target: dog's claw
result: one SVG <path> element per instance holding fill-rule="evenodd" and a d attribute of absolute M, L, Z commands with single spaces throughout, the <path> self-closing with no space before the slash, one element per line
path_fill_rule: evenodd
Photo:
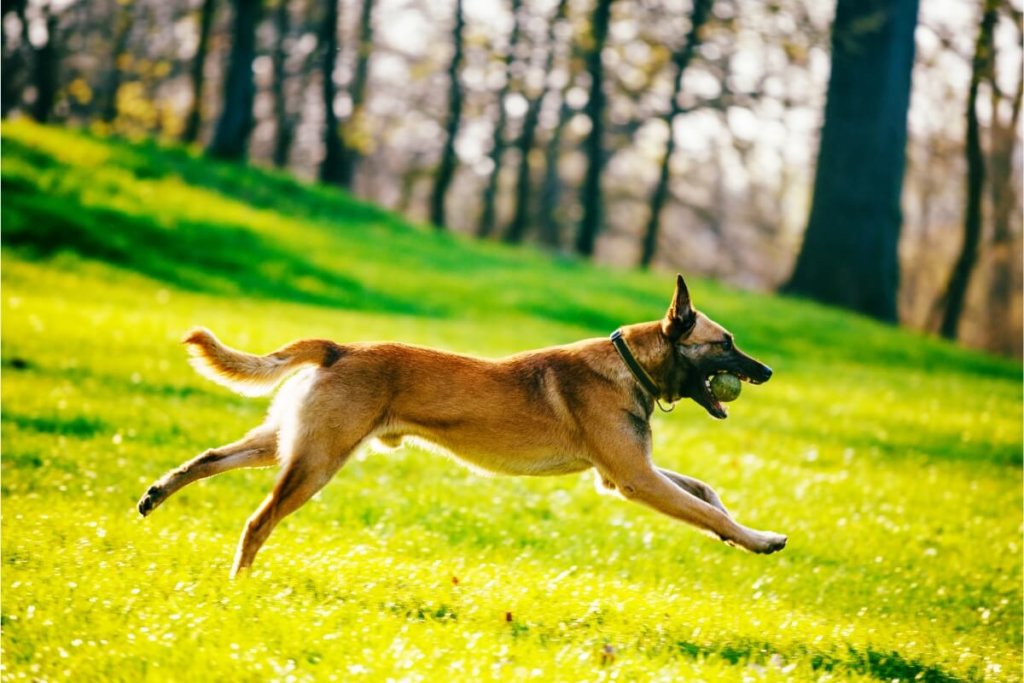
<path fill-rule="evenodd" d="M 137 508 L 141 516 L 145 517 L 156 508 L 161 500 L 162 489 L 156 485 L 152 485 L 147 490 L 137 504 Z"/>
<path fill-rule="evenodd" d="M 788 540 L 787 536 L 779 534 L 770 533 L 765 535 L 767 536 L 766 543 L 758 552 L 762 554 L 772 554 L 785 548 Z"/>

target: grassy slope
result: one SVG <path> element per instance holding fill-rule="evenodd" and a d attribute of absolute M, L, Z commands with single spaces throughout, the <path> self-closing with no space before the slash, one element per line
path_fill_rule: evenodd
<path fill-rule="evenodd" d="M 611 271 L 413 229 L 385 212 L 274 173 L 211 164 L 181 151 L 106 142 L 69 132 L 13 123 L 3 133 L 3 678 L 271 678 L 542 679 L 819 679 L 1019 680 L 1021 673 L 1021 367 L 806 303 L 727 290 L 709 282 L 691 282 L 697 304 L 736 333 L 741 345 L 776 368 L 772 383 L 747 390 L 726 422 L 715 422 L 691 403 L 654 420 L 656 460 L 711 482 L 742 522 L 790 534 L 787 551 L 765 559 L 730 549 L 642 508 L 594 493 L 589 477 L 488 480 L 417 449 L 357 458 L 323 493 L 275 531 L 247 582 L 225 581 L 237 533 L 273 481 L 267 471 L 234 472 L 187 488 L 144 522 L 132 506 L 149 481 L 202 449 L 232 440 L 259 421 L 267 401 L 240 399 L 190 372 L 175 341 L 192 324 L 208 324 L 233 346 L 262 351 L 299 336 L 401 340 L 490 355 L 607 333 L 620 323 L 660 316 L 672 285 L 670 277 Z"/>

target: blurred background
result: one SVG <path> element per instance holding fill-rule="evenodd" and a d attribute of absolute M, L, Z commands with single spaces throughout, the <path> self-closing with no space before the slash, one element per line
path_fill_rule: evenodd
<path fill-rule="evenodd" d="M 1022 40 L 1020 3 L 1009 0 L 689 0 L 454 0 L 3 0 L 2 115 L 89 128 L 98 133 L 187 143 L 213 157 L 286 169 L 300 177 L 329 183 L 438 229 L 541 248 L 621 267 L 655 267 L 714 277 L 751 290 L 782 290 L 952 338 L 970 346 L 1020 358 L 1022 337 L 1021 146 Z"/>

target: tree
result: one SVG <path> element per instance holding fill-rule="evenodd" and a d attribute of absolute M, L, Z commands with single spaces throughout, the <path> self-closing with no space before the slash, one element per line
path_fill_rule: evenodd
<path fill-rule="evenodd" d="M 342 158 L 344 154 L 340 133 L 340 124 L 334 108 L 336 96 L 336 85 L 334 79 L 334 74 L 338 49 L 337 41 L 338 25 L 338 0 L 328 0 L 320 31 L 320 43 L 322 51 L 322 89 L 325 114 L 325 129 L 324 133 L 325 153 L 320 169 L 319 177 L 324 183 L 340 184 L 342 180 Z"/>
<path fill-rule="evenodd" d="M 24 55 L 31 45 L 28 39 L 28 26 L 26 18 L 27 0 L 4 0 L 0 12 L 0 19 L 5 25 L 8 13 L 15 13 L 21 28 L 21 33 L 14 47 L 10 46 L 7 31 L 0 30 L 3 42 L 3 53 L 2 74 L 0 74 L 0 114 L 4 119 L 17 106 L 21 103 L 27 61 Z"/>
<path fill-rule="evenodd" d="M 121 88 L 121 80 L 123 76 L 122 64 L 128 53 L 128 40 L 131 36 L 131 31 L 135 23 L 135 8 L 132 2 L 127 2 L 123 4 L 118 3 L 117 14 L 114 19 L 114 48 L 111 52 L 111 64 L 106 75 L 106 83 L 103 87 L 103 101 L 99 111 L 99 120 L 105 123 L 113 123 L 118 117 L 118 92 Z"/>
<path fill-rule="evenodd" d="M 804 240 L 793 274 L 782 290 L 851 309 L 889 322 L 897 321 L 896 295 L 899 281 L 897 245 L 901 224 L 900 202 L 905 162 L 908 111 L 918 0 L 838 0 L 832 35 L 832 63 L 811 210 Z"/>
<path fill-rule="evenodd" d="M 713 0 L 694 0 L 691 18 L 690 31 L 682 44 L 673 54 L 672 60 L 673 70 L 673 90 L 669 110 L 664 119 L 668 129 L 668 137 L 660 166 L 659 179 L 651 198 L 651 204 L 649 220 L 645 231 L 639 265 L 643 268 L 649 267 L 657 249 L 657 243 L 663 206 L 668 196 L 671 158 L 675 149 L 675 141 L 673 123 L 682 110 L 679 100 L 683 77 L 700 41 L 700 32 L 709 17 Z"/>
<path fill-rule="evenodd" d="M 223 108 L 208 153 L 215 158 L 239 160 L 246 156 L 248 140 L 253 124 L 253 113 L 254 87 L 252 65 L 255 55 L 255 32 L 261 13 L 261 0 L 233 0 L 235 13 L 227 75 L 223 89 Z"/>
<path fill-rule="evenodd" d="M 187 143 L 192 143 L 197 140 L 202 120 L 202 112 L 203 92 L 205 77 L 205 68 L 209 45 L 209 39 L 216 8 L 216 0 L 203 0 L 200 16 L 198 41 L 196 51 L 192 61 L 190 71 L 192 91 L 192 98 L 181 140 Z M 281 0 L 283 5 L 286 0 Z"/>
<path fill-rule="evenodd" d="M 346 134 L 342 136 L 342 154 L 339 164 L 339 181 L 346 188 L 352 188 L 356 170 L 361 156 L 360 145 L 365 133 L 365 121 L 364 106 L 368 81 L 369 63 L 373 50 L 373 16 L 374 0 L 363 0 L 359 23 L 359 32 L 354 73 L 349 89 L 351 112 L 346 128 Z"/>
<path fill-rule="evenodd" d="M 964 213 L 964 236 L 961 250 L 943 294 L 938 305 L 944 310 L 939 330 L 940 334 L 947 339 L 956 339 L 971 274 L 977 261 L 982 229 L 982 204 L 985 179 L 985 160 L 982 146 L 978 113 L 979 88 L 983 81 L 992 82 L 991 73 L 994 61 L 993 31 L 996 23 L 999 0 L 985 0 L 972 63 L 972 70 L 966 109 L 966 135 L 964 152 L 967 166 L 966 185 L 966 199 Z"/>
<path fill-rule="evenodd" d="M 497 97 L 498 117 L 493 133 L 491 156 L 492 167 L 483 194 L 483 206 L 477 232 L 478 237 L 488 237 L 493 232 L 495 220 L 495 203 L 505 148 L 505 130 L 507 119 L 505 103 L 513 81 L 513 64 L 519 39 L 521 23 L 520 12 L 521 0 L 511 0 L 511 8 L 513 25 L 507 51 L 504 56 L 505 79 Z"/>
<path fill-rule="evenodd" d="M 59 59 L 57 45 L 58 17 L 48 4 L 43 6 L 43 14 L 46 27 L 46 42 L 41 46 L 34 48 L 33 79 L 36 91 L 35 99 L 30 108 L 30 115 L 36 120 L 42 123 L 49 121 L 56 98 L 58 85 L 58 73 Z"/>
<path fill-rule="evenodd" d="M 1012 93 L 1000 93 L 998 88 L 990 87 L 992 119 L 990 126 L 990 146 L 989 161 L 992 234 L 988 306 L 985 314 L 989 349 L 1020 357 L 1022 338 L 1019 326 L 1014 330 L 1015 320 L 1006 314 L 1006 306 L 1013 306 L 1014 296 L 1022 288 L 1014 282 L 1015 264 L 1020 264 L 1020 250 L 1012 248 L 1020 233 L 1018 183 L 1014 182 L 1014 160 L 1019 141 L 1018 133 L 1024 92 L 1024 53 L 1016 66 L 1017 84 Z M 1024 31 L 1021 11 L 1012 7 L 1008 2 L 1004 4 L 1016 29 L 1018 46 L 1023 43 Z M 1000 100 L 1007 100 L 1011 104 L 1008 116 L 1000 117 Z"/>
<path fill-rule="evenodd" d="M 587 158 L 587 168 L 580 196 L 583 212 L 577 235 L 576 252 L 588 257 L 593 254 L 597 234 L 600 228 L 602 219 L 601 175 L 605 158 L 603 143 L 603 121 L 605 105 L 604 80 L 602 53 L 607 37 L 612 0 L 597 0 L 591 19 L 591 32 L 586 60 L 590 81 L 589 97 L 584 112 L 592 125 L 583 145 Z"/>
<path fill-rule="evenodd" d="M 512 243 L 519 243 L 525 235 L 528 220 L 530 180 L 530 155 L 533 149 L 542 106 L 549 91 L 545 81 L 545 86 L 533 97 L 529 99 L 526 113 L 524 117 L 522 130 L 516 144 L 519 154 L 515 195 L 515 208 L 513 217 L 505 233 L 505 241 Z M 556 31 L 558 24 L 565 20 L 568 0 L 560 0 L 548 25 L 547 44 L 543 73 L 550 74 L 554 65 L 556 50 Z"/>
<path fill-rule="evenodd" d="M 464 20 L 462 8 L 462 0 L 455 0 L 455 16 L 453 32 L 453 54 L 448 70 L 449 87 L 448 100 L 448 115 L 445 127 L 445 140 L 441 158 L 430 199 L 430 220 L 439 231 L 446 229 L 445 205 L 447 192 L 453 178 L 457 160 L 454 147 L 455 140 L 458 133 L 462 111 L 462 87 L 460 81 L 460 74 L 464 52 Z"/>

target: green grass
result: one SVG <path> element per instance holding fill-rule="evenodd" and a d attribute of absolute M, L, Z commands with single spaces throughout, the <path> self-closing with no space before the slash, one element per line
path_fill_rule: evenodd
<path fill-rule="evenodd" d="M 268 401 L 243 399 L 204 381 L 189 369 L 177 341 L 185 328 L 204 323 L 232 345 L 259 352 L 304 335 L 347 340 L 395 339 L 492 356 L 611 332 L 618 324 L 660 316 L 671 292 L 672 277 L 609 270 L 433 233 L 337 193 L 270 172 L 209 163 L 184 150 L 112 142 L 66 131 L 8 122 L 3 129 L 2 679 L 147 680 L 832 680 L 1017 681 L 1022 677 L 1022 367 L 808 303 L 730 290 L 710 282 L 690 282 L 697 305 L 735 332 L 740 345 L 776 369 L 770 384 L 747 388 L 726 422 L 715 422 L 691 402 L 654 419 L 656 461 L 710 482 L 743 523 L 790 534 L 785 552 L 765 558 L 730 549 L 647 509 L 595 493 L 589 476 L 534 479 L 482 478 L 436 455 L 412 449 L 359 456 L 316 498 L 276 529 L 248 579 L 229 583 L 227 575 L 241 525 L 272 484 L 271 471 L 234 472 L 192 485 L 142 521 L 133 504 L 151 480 L 207 447 L 231 441 L 260 420 Z"/>

